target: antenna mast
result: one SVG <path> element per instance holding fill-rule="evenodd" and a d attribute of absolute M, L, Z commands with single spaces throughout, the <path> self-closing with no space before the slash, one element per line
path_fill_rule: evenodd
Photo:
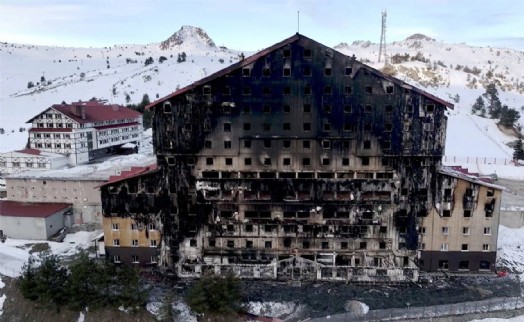
<path fill-rule="evenodd" d="M 383 12 L 382 10 L 382 21 L 381 34 L 380 45 L 379 49 L 378 62 L 380 62 L 382 54 L 384 55 L 384 58 L 387 63 L 386 46 L 386 21 L 387 13 L 385 9 Z"/>
<path fill-rule="evenodd" d="M 297 11 L 297 33 L 299 33 L 300 23 L 300 13 L 301 12 Z"/>

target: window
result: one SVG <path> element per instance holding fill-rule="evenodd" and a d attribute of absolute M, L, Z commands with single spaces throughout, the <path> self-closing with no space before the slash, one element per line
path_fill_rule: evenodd
<path fill-rule="evenodd" d="M 366 94 L 370 94 L 369 95 L 373 94 L 373 90 L 371 86 L 366 86 L 365 89 Z"/>
<path fill-rule="evenodd" d="M 249 106 L 244 106 L 243 109 L 242 113 L 246 115 L 252 114 L 251 113 L 251 107 Z"/>
<path fill-rule="evenodd" d="M 322 165 L 325 166 L 329 166 L 330 164 L 330 159 L 328 158 L 322 158 Z"/>
<path fill-rule="evenodd" d="M 132 242 L 132 246 L 136 247 L 140 244 L 138 244 L 138 240 L 137 239 L 133 239 Z"/>
<path fill-rule="evenodd" d="M 113 242 L 113 246 L 120 246 L 120 242 L 119 239 L 114 239 Z"/>
<path fill-rule="evenodd" d="M 269 77 L 271 73 L 270 70 L 270 68 L 266 67 L 264 67 L 262 71 L 262 75 L 265 77 Z"/>
<path fill-rule="evenodd" d="M 290 166 L 291 164 L 291 158 L 283 158 L 283 165 L 286 166 Z"/>
<path fill-rule="evenodd" d="M 324 70 L 324 75 L 327 76 L 332 76 L 332 69 L 330 67 L 326 67 Z"/>
<path fill-rule="evenodd" d="M 445 226 L 443 227 L 442 228 L 442 234 L 447 235 L 449 235 L 449 227 Z"/>
<path fill-rule="evenodd" d="M 211 87 L 209 85 L 205 85 L 203 88 L 203 95 L 211 95 Z"/>
<path fill-rule="evenodd" d="M 285 86 L 283 89 L 283 94 L 286 95 L 290 95 L 291 93 L 291 88 L 289 86 Z"/>
<path fill-rule="evenodd" d="M 286 58 L 290 58 L 291 56 L 291 49 L 283 49 L 283 57 Z"/>
<path fill-rule="evenodd" d="M 286 149 L 290 149 L 291 147 L 291 141 L 289 140 L 283 140 L 283 148 Z"/>
<path fill-rule="evenodd" d="M 156 228 L 155 224 L 151 223 L 149 224 L 148 225 L 148 230 L 156 230 Z"/>
<path fill-rule="evenodd" d="M 291 69 L 288 67 L 284 67 L 283 70 L 283 75 L 284 77 L 288 77 L 291 76 Z"/>
<path fill-rule="evenodd" d="M 136 255 L 132 255 L 131 258 L 133 263 L 138 263 L 139 261 L 139 257 Z"/>
<path fill-rule="evenodd" d="M 119 255 L 114 255 L 113 258 L 113 262 L 115 263 L 119 263 L 121 262 L 120 257 Z"/>
<path fill-rule="evenodd" d="M 138 230 L 138 227 L 136 223 L 132 223 L 134 224 L 131 224 L 131 230 Z"/>
<path fill-rule="evenodd" d="M 242 71 L 242 75 L 243 77 L 247 77 L 251 76 L 251 69 L 249 68 L 243 68 Z"/>
<path fill-rule="evenodd" d="M 464 210 L 464 217 L 471 217 L 471 210 Z"/>
<path fill-rule="evenodd" d="M 309 104 L 304 104 L 303 107 L 303 111 L 306 115 L 307 114 L 311 113 L 311 105 Z"/>
<path fill-rule="evenodd" d="M 302 165 L 305 166 L 310 166 L 311 164 L 310 158 L 303 158 L 302 161 Z"/>
<path fill-rule="evenodd" d="M 484 235 L 491 235 L 491 227 L 484 227 Z"/>
<path fill-rule="evenodd" d="M 306 132 L 311 131 L 311 123 L 303 123 L 303 130 L 306 131 Z"/>
<path fill-rule="evenodd" d="M 283 123 L 283 130 L 286 131 L 290 131 L 291 129 L 291 124 L 289 123 Z"/>
<path fill-rule="evenodd" d="M 223 131 L 226 132 L 231 132 L 231 123 L 229 122 L 225 122 L 223 125 Z"/>
<path fill-rule="evenodd" d="M 213 163 L 213 158 L 211 157 L 207 157 L 206 160 L 206 165 L 213 165 L 214 161 Z"/>
<path fill-rule="evenodd" d="M 26 164 L 25 164 L 27 168 L 32 168 L 33 167 L 33 163 L 31 162 L 26 162 Z"/>
<path fill-rule="evenodd" d="M 112 223 L 112 230 L 119 230 L 119 224 L 117 223 Z"/>
<path fill-rule="evenodd" d="M 225 158 L 225 163 L 228 167 L 229 166 L 233 165 L 233 161 L 232 158 Z"/>
<path fill-rule="evenodd" d="M 253 241 L 251 240 L 246 240 L 246 248 L 253 248 Z"/>
<path fill-rule="evenodd" d="M 264 162 L 263 160 L 265 166 L 267 166 L 271 165 L 271 158 L 264 158 Z"/>
<path fill-rule="evenodd" d="M 369 140 L 364 140 L 363 144 L 363 148 L 366 149 L 371 149 L 371 141 Z"/>
<path fill-rule="evenodd" d="M 448 251 L 448 247 L 449 248 L 447 243 L 443 243 L 442 245 L 441 243 L 441 247 L 440 250 L 443 251 Z"/>
<path fill-rule="evenodd" d="M 350 76 L 352 73 L 352 67 L 346 67 L 345 70 L 345 76 Z"/>
<path fill-rule="evenodd" d="M 329 249 L 329 242 L 322 242 L 321 244 L 321 248 L 324 249 Z"/>
<path fill-rule="evenodd" d="M 435 105 L 433 104 L 430 104 L 426 105 L 426 112 L 429 113 L 433 113 L 435 108 Z"/>
<path fill-rule="evenodd" d="M 483 244 L 482 247 L 482 251 L 489 251 L 490 249 L 489 244 Z"/>
<path fill-rule="evenodd" d="M 388 85 L 387 87 L 386 85 L 386 94 L 393 94 L 394 92 L 394 87 L 392 85 Z"/>
<path fill-rule="evenodd" d="M 271 94 L 271 88 L 269 87 L 263 87 L 263 95 L 266 95 L 267 96 Z"/>
<path fill-rule="evenodd" d="M 369 166 L 370 164 L 370 158 L 368 157 L 361 157 L 361 162 L 363 166 Z"/>
<path fill-rule="evenodd" d="M 311 141 L 307 140 L 304 140 L 302 143 L 304 149 L 310 149 L 311 147 Z"/>
<path fill-rule="evenodd" d="M 305 249 L 309 249 L 310 247 L 310 242 L 308 241 L 303 241 L 302 245 L 303 247 L 301 248 Z"/>
<path fill-rule="evenodd" d="M 224 143 L 224 149 L 231 149 L 232 145 L 231 141 L 229 140 L 225 140 Z"/>
<path fill-rule="evenodd" d="M 331 124 L 329 123 L 324 123 L 323 126 L 323 131 L 326 132 L 330 132 L 331 130 Z"/>
<path fill-rule="evenodd" d="M 463 227 L 462 232 L 463 235 L 470 235 L 470 228 L 468 227 Z"/>
<path fill-rule="evenodd" d="M 332 87 L 330 86 L 325 86 L 324 89 L 324 95 L 331 95 L 332 93 Z"/>
<path fill-rule="evenodd" d="M 190 247 L 197 247 L 197 240 L 195 239 L 190 239 Z"/>
<path fill-rule="evenodd" d="M 271 249 L 272 247 L 272 242 L 270 241 L 265 241 L 265 248 L 267 249 Z"/>
<path fill-rule="evenodd" d="M 157 240 L 150 240 L 150 246 L 152 247 L 156 247 L 157 245 Z"/>
<path fill-rule="evenodd" d="M 461 246 L 461 250 L 464 251 L 468 251 L 469 249 L 469 245 L 467 244 L 462 244 Z"/>
<path fill-rule="evenodd" d="M 284 105 L 283 108 L 283 112 L 286 113 L 286 114 L 291 112 L 291 108 L 290 105 Z"/>
<path fill-rule="evenodd" d="M 243 143 L 243 147 L 247 149 L 251 149 L 252 145 L 252 141 L 250 140 L 244 140 Z"/>
<path fill-rule="evenodd" d="M 312 53 L 311 49 L 304 49 L 303 57 L 306 58 L 310 58 L 312 57 Z"/>
<path fill-rule="evenodd" d="M 312 75 L 311 68 L 312 67 L 306 66 L 305 65 L 303 72 L 303 76 L 304 76 L 308 77 Z"/>
<path fill-rule="evenodd" d="M 243 130 L 246 131 L 250 131 L 251 129 L 251 123 L 243 123 Z"/>
<path fill-rule="evenodd" d="M 247 166 L 251 166 L 252 164 L 252 159 L 250 158 L 245 158 L 244 161 L 244 165 Z"/>
<path fill-rule="evenodd" d="M 345 166 L 349 166 L 350 164 L 350 159 L 348 158 L 342 158 L 342 165 Z"/>
<path fill-rule="evenodd" d="M 443 210 L 443 215 L 441 216 L 446 217 L 451 217 L 451 211 L 449 210 Z"/>
<path fill-rule="evenodd" d="M 20 167 L 20 162 L 12 162 L 12 166 L 15 167 Z"/>
<path fill-rule="evenodd" d="M 362 249 L 367 249 L 367 242 L 360 242 L 359 248 Z"/>
<path fill-rule="evenodd" d="M 225 95 L 231 95 L 231 87 L 229 86 L 225 86 L 223 89 L 223 90 L 222 94 Z"/>
<path fill-rule="evenodd" d="M 311 95 L 311 86 L 307 85 L 309 86 L 305 86 L 304 89 L 304 94 L 307 95 Z"/>
<path fill-rule="evenodd" d="M 373 110 L 372 105 L 365 105 L 364 110 L 365 113 L 371 113 Z"/>
<path fill-rule="evenodd" d="M 327 140 L 322 140 L 321 143 L 322 148 L 325 149 L 330 149 L 331 145 L 331 141 Z"/>
<path fill-rule="evenodd" d="M 226 246 L 228 247 L 226 248 L 234 248 L 235 245 L 234 240 L 227 240 Z"/>

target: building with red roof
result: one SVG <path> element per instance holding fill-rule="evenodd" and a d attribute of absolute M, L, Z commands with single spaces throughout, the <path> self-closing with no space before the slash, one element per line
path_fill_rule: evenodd
<path fill-rule="evenodd" d="M 0 200 L 0 230 L 10 238 L 25 239 L 46 240 L 65 227 L 66 216 L 71 215 L 71 205 L 66 203 L 21 202 L 8 200 Z"/>
<path fill-rule="evenodd" d="M 20 150 L 0 153 L 0 177 L 10 174 L 14 174 L 32 170 L 48 170 L 61 168 L 65 166 L 69 163 L 68 157 L 61 154 L 31 148 L 27 148 Z"/>
<path fill-rule="evenodd" d="M 48 108 L 32 118 L 26 123 L 31 123 L 32 127 L 29 131 L 29 142 L 30 148 L 67 155 L 71 165 L 75 165 L 89 162 L 116 153 L 119 147 L 127 143 L 138 144 L 142 131 L 142 114 L 129 108 L 113 104 L 106 104 L 102 101 L 89 101 L 87 102 L 76 102 L 69 104 L 56 104 Z"/>

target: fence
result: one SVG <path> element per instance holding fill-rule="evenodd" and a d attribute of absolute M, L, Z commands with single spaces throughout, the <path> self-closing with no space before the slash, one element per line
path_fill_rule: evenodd
<path fill-rule="evenodd" d="M 460 316 L 468 314 L 479 314 L 493 312 L 506 312 L 519 309 L 524 308 L 524 299 L 521 297 L 505 297 L 501 298 L 492 298 L 487 300 L 449 304 L 421 307 L 410 307 L 410 303 L 406 303 L 406 307 L 402 308 L 385 309 L 381 310 L 371 310 L 366 315 L 360 316 L 356 316 L 351 313 L 344 313 L 322 318 L 308 319 L 307 322 L 335 322 L 358 321 L 394 321 L 417 320 L 430 320 L 441 317 Z"/>
<path fill-rule="evenodd" d="M 466 163 L 471 164 L 482 164 L 503 165 L 509 165 L 513 164 L 513 159 L 498 158 L 490 157 L 468 156 L 447 156 L 447 155 L 443 157 L 443 163 L 452 165 L 453 164 L 462 164 Z"/>

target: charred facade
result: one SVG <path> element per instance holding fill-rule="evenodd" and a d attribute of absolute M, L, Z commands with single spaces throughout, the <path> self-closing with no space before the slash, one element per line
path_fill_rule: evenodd
<path fill-rule="evenodd" d="M 418 279 L 417 253 L 420 223 L 433 210 L 438 194 L 438 171 L 444 151 L 446 124 L 445 110 L 453 105 L 400 81 L 304 36 L 298 34 L 151 104 L 154 114 L 153 137 L 158 169 L 154 186 L 151 190 L 150 210 L 144 209 L 145 217 L 158 219 L 162 232 L 161 263 L 175 267 L 180 276 L 199 276 L 206 272 L 223 273 L 231 270 L 241 277 L 251 278 L 311 279 L 394 282 Z M 105 215 L 114 214 L 121 183 L 104 204 Z M 124 207 L 123 214 L 133 211 Z M 126 203 L 135 202 L 129 196 Z"/>

